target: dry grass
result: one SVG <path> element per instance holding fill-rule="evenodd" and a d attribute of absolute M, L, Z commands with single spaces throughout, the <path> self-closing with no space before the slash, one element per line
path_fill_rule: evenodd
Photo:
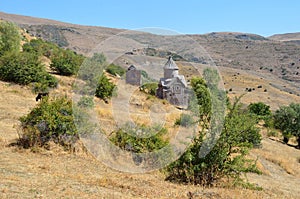
<path fill-rule="evenodd" d="M 253 71 L 248 71 L 246 72 L 242 70 L 236 69 L 224 68 L 220 67 L 221 72 L 223 80 L 226 90 L 233 89 L 227 94 L 232 101 L 236 97 L 238 97 L 243 94 L 246 94 L 241 100 L 242 103 L 247 104 L 258 102 L 263 102 L 271 106 L 271 110 L 276 110 L 280 106 L 285 105 L 289 105 L 290 103 L 300 101 L 300 97 L 298 96 L 279 89 L 272 86 L 269 84 L 276 82 L 276 84 L 280 84 L 284 85 L 285 83 L 277 79 L 275 80 L 269 77 L 265 77 L 260 74 Z M 247 93 L 246 88 L 253 88 L 256 90 Z M 262 88 L 258 88 L 258 86 L 262 86 Z M 267 88 L 267 92 L 263 91 Z"/>
<path fill-rule="evenodd" d="M 0 174 L 1 181 L 0 188 L 0 198 L 66 198 L 71 197 L 86 198 L 188 198 L 191 196 L 197 198 L 297 198 L 298 194 L 296 184 L 292 186 L 289 182 L 290 178 L 289 174 L 283 174 L 279 171 L 268 168 L 265 163 L 260 161 L 260 168 L 265 169 L 264 175 L 260 176 L 256 175 L 248 176 L 250 182 L 254 182 L 266 189 L 263 191 L 256 191 L 237 188 L 206 188 L 190 185 L 179 185 L 164 181 L 164 176 L 158 172 L 154 172 L 143 174 L 136 174 L 122 173 L 110 169 L 96 160 L 89 154 L 83 151 L 72 154 L 67 153 L 53 143 L 50 144 L 50 151 L 42 149 L 34 149 L 35 154 L 28 150 L 7 147 L 7 144 L 17 137 L 16 130 L 1 123 L 0 146 L 1 153 Z M 7 121 L 16 118 L 11 121 L 17 121 L 16 117 L 26 113 L 35 105 L 34 96 L 30 91 L 15 85 L 9 86 L 5 83 L 1 83 L 2 88 L 0 92 L 9 96 L 8 98 L 1 98 L 2 102 L 10 102 L 9 106 L 2 106 L 2 117 L 6 116 Z M 261 149 L 257 149 L 252 152 L 255 156 L 260 155 L 259 161 L 263 158 L 269 163 L 271 159 L 275 159 L 271 154 L 277 153 L 284 166 L 284 158 L 283 154 L 291 154 L 295 155 L 295 163 L 299 155 L 285 146 L 279 143 L 271 143 L 264 141 L 262 145 L 266 148 Z M 299 174 L 297 169 L 297 165 L 290 165 L 286 164 L 287 168 L 291 169 L 291 174 L 295 175 L 294 181 Z M 274 175 L 280 176 L 278 183 L 288 184 L 283 187 L 271 184 Z M 177 118 L 177 112 L 173 113 L 171 108 L 165 105 L 165 110 L 170 113 L 170 121 Z M 5 113 L 15 109 L 22 110 L 22 112 L 11 112 L 14 114 L 5 115 Z M 61 86 L 56 93 L 64 93 L 64 86 Z M 65 85 L 68 86 L 71 81 L 63 78 Z M 23 103 L 14 99 L 21 95 Z M 30 102 L 31 106 L 26 105 L 24 106 L 23 102 Z M 286 192 L 287 187 L 290 187 L 291 193 Z M 106 104 L 101 102 L 109 108 L 110 104 Z M 280 147 L 284 147 L 285 151 L 279 152 L 283 149 Z"/>
<path fill-rule="evenodd" d="M 0 194 L 1 198 L 34 198 L 32 197 L 47 198 L 73 197 L 80 198 L 187 198 L 191 195 L 195 198 L 239 198 L 243 197 L 252 198 L 263 198 L 267 197 L 280 198 L 283 196 L 276 193 L 261 191 L 256 191 L 234 188 L 235 189 L 217 188 L 205 188 L 197 186 L 187 185 L 178 185 L 164 181 L 164 177 L 159 173 L 155 172 L 144 174 L 134 174 L 122 173 L 109 169 L 88 155 L 75 155 L 59 153 L 46 153 L 44 152 L 34 153 L 24 150 L 13 153 L 9 147 L 1 151 L 0 158 L 6 162 L 0 165 L 1 170 L 5 169 L 5 172 L 0 172 L 2 183 L 0 187 Z"/>
<path fill-rule="evenodd" d="M 176 184 L 165 181 L 163 174 L 156 172 L 141 174 L 120 173 L 105 166 L 91 155 L 82 149 L 82 145 L 77 146 L 78 151 L 74 153 L 67 153 L 60 147 L 53 143 L 49 145 L 50 150 L 35 148 L 30 151 L 6 146 L 17 138 L 17 132 L 13 126 L 18 124 L 18 118 L 27 113 L 36 105 L 35 96 L 31 93 L 30 88 L 0 82 L 0 99 L 1 103 L 0 108 L 0 176 L 1 180 L 0 187 L 0 198 L 125 198 L 248 198 L 297 198 L 299 194 L 299 151 L 295 149 L 274 141 L 264 138 L 262 149 L 256 149 L 252 151 L 252 157 L 258 157 L 258 166 L 263 171 L 263 175 L 247 174 L 249 181 L 255 183 L 264 188 L 263 192 L 238 188 L 205 188 L 197 186 Z M 171 127 L 182 112 L 160 100 L 146 99 L 146 95 L 140 94 L 131 104 L 132 112 L 147 114 L 153 103 L 161 103 L 166 113 L 166 124 Z M 112 121 L 111 103 L 107 104 L 100 100 L 95 99 L 96 106 L 95 108 L 108 132 L 117 126 Z M 62 95 L 72 96 L 70 92 L 73 80 L 72 78 L 58 76 L 60 83 L 59 88 L 51 92 L 51 96 Z M 144 121 L 150 121 L 148 116 Z M 169 134 L 176 133 L 176 129 Z M 154 107 L 153 112 L 157 111 Z"/>
<path fill-rule="evenodd" d="M 253 152 L 254 153 L 260 157 L 273 163 L 281 167 L 286 173 L 296 177 L 300 177 L 300 171 L 299 164 L 297 159 L 299 155 L 299 150 L 293 148 L 277 141 L 274 141 L 269 139 L 265 139 L 264 141 L 263 139 L 263 150 L 259 149 L 254 149 Z M 276 147 L 275 143 L 276 144 L 280 146 Z M 270 147 L 274 147 L 274 144 L 275 148 L 270 149 L 272 148 Z M 288 156 L 286 155 L 289 154 Z"/>

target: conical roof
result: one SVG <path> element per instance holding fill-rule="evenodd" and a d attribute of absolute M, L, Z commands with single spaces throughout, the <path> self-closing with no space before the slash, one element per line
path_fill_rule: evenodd
<path fill-rule="evenodd" d="M 165 65 L 164 68 L 165 69 L 173 69 L 178 70 L 179 69 L 175 62 L 174 61 L 171 56 L 168 58 L 168 60 Z"/>

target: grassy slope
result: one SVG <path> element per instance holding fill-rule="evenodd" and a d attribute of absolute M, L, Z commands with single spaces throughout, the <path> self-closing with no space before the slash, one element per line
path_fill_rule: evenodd
<path fill-rule="evenodd" d="M 299 165 L 300 151 L 264 137 L 262 148 L 253 150 L 251 155 L 259 160 L 258 164 L 264 174 L 260 176 L 252 174 L 248 176 L 249 180 L 263 187 L 265 191 L 256 191 L 240 189 L 210 188 L 205 189 L 201 187 L 189 185 L 179 185 L 165 182 L 162 174 L 158 172 L 143 174 L 134 174 L 122 173 L 108 168 L 96 160 L 90 155 L 84 152 L 78 152 L 74 154 L 65 153 L 62 149 L 52 144 L 50 151 L 35 149 L 36 154 L 26 150 L 7 146 L 15 141 L 18 136 L 17 132 L 18 118 L 29 112 L 36 104 L 35 95 L 31 93 L 30 88 L 7 83 L 0 81 L 0 189 L 0 198 L 86 198 L 188 198 L 188 194 L 197 198 L 296 198 L 300 195 L 299 186 L 300 170 Z M 232 88 L 234 90 L 228 94 L 232 98 L 244 93 L 244 87 L 255 87 L 259 84 L 268 89 L 268 92 L 263 92 L 257 88 L 255 92 L 248 93 L 243 102 L 247 103 L 260 100 L 270 104 L 274 109 L 283 104 L 288 104 L 293 101 L 299 101 L 299 97 L 270 85 L 271 78 L 265 78 L 265 76 L 257 76 L 257 73 L 246 72 L 238 69 L 220 68 L 225 84 L 226 89 Z M 65 77 L 58 77 L 60 81 L 59 89 L 52 92 L 52 95 L 63 94 L 70 95 L 72 79 Z M 281 84 L 278 79 L 274 79 L 275 83 Z M 135 100 L 134 104 L 140 103 Z"/>
<path fill-rule="evenodd" d="M 252 157 L 259 157 L 259 164 L 264 173 L 262 176 L 252 174 L 248 176 L 249 180 L 263 187 L 265 191 L 258 191 L 246 190 L 238 188 L 233 189 L 219 188 L 210 188 L 204 189 L 201 187 L 189 185 L 179 185 L 165 182 L 162 174 L 155 172 L 143 174 L 136 174 L 122 173 L 108 168 L 96 160 L 90 155 L 80 151 L 76 154 L 69 154 L 53 144 L 50 151 L 38 150 L 34 153 L 27 150 L 7 146 L 17 138 L 17 131 L 14 125 L 18 124 L 18 118 L 28 112 L 36 104 L 35 97 L 28 88 L 1 82 L 0 83 L 0 93 L 1 99 L 0 116 L 1 120 L 0 125 L 0 176 L 1 180 L 0 187 L 0 198 L 31 198 L 35 197 L 44 198 L 66 198 L 71 197 L 88 198 L 187 198 L 189 192 L 195 196 L 194 198 L 240 198 L 244 197 L 251 198 L 297 198 L 300 193 L 298 187 L 300 186 L 299 181 L 300 174 L 299 163 L 296 159 L 300 157 L 298 150 L 292 148 L 264 137 L 263 148 L 252 150 Z M 66 93 L 70 88 L 71 79 L 64 77 L 60 79 L 61 86 L 52 95 Z"/>

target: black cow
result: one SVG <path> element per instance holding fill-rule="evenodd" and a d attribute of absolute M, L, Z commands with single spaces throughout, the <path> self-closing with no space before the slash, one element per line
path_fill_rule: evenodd
<path fill-rule="evenodd" d="M 42 99 L 43 97 L 48 96 L 49 96 L 49 92 L 44 92 L 42 93 L 38 93 L 37 98 L 36 96 L 36 101 L 38 101 Z"/>

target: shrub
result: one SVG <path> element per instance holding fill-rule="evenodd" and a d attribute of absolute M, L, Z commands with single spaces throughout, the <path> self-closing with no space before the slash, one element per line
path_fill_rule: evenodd
<path fill-rule="evenodd" d="M 274 128 L 275 124 L 274 123 L 274 119 L 273 115 L 268 115 L 270 116 L 264 116 L 263 118 L 264 122 L 264 126 L 268 128 Z"/>
<path fill-rule="evenodd" d="M 51 69 L 55 70 L 58 74 L 62 75 L 69 76 L 77 74 L 78 71 L 84 59 L 84 57 L 80 55 L 78 55 L 74 52 L 70 50 L 65 50 L 61 49 L 57 54 L 52 56 L 51 61 L 51 66 L 50 64 Z"/>
<path fill-rule="evenodd" d="M 156 95 L 156 91 L 158 87 L 158 86 L 157 82 L 153 82 L 151 83 L 147 83 L 143 84 L 140 88 L 140 90 L 146 93 L 154 96 Z"/>
<path fill-rule="evenodd" d="M 109 80 L 104 74 L 102 74 L 98 82 L 98 83 L 95 94 L 96 96 L 97 97 L 101 99 L 106 100 L 112 97 L 113 93 L 114 90 L 116 86 L 112 83 Z"/>
<path fill-rule="evenodd" d="M 155 151 L 160 149 L 166 146 L 169 142 L 162 138 L 167 133 L 167 129 L 163 128 L 159 126 L 150 127 L 142 126 L 138 126 L 135 128 L 133 128 L 129 125 L 125 125 L 124 127 L 112 133 L 112 135 L 110 139 L 113 143 L 121 148 L 121 149 L 137 153 L 142 153 Z M 143 135 L 140 134 L 143 133 Z"/>
<path fill-rule="evenodd" d="M 89 57 L 84 60 L 80 68 L 78 75 L 77 79 L 78 78 L 86 82 L 90 82 L 89 83 L 91 87 L 98 82 L 98 80 L 103 72 L 104 66 L 105 68 L 106 59 L 104 55 L 102 54 L 96 53 L 91 57 Z"/>
<path fill-rule="evenodd" d="M 78 103 L 78 106 L 84 108 L 92 108 L 94 107 L 94 103 L 93 98 L 94 97 L 85 96 L 81 97 Z"/>
<path fill-rule="evenodd" d="M 287 143 L 289 138 L 293 136 L 297 137 L 298 147 L 299 149 L 300 147 L 300 104 L 291 103 L 289 106 L 283 106 L 281 107 L 277 110 L 276 111 L 274 115 L 274 123 L 276 128 L 281 130 L 284 137 L 286 143 Z"/>
<path fill-rule="evenodd" d="M 4 81 L 12 82 L 23 85 L 27 85 L 31 83 L 35 83 L 35 90 L 38 91 L 45 90 L 49 87 L 57 87 L 57 79 L 52 76 L 46 72 L 45 67 L 41 63 L 37 55 L 31 53 L 25 52 L 20 53 L 7 53 L 0 58 L 0 79 Z"/>
<path fill-rule="evenodd" d="M 25 52 L 36 53 L 36 54 L 45 56 L 49 58 L 50 58 L 56 54 L 60 51 L 60 48 L 56 45 L 55 44 L 50 42 L 44 41 L 41 39 L 33 39 L 29 42 L 24 44 L 23 47 L 23 51 Z"/>
<path fill-rule="evenodd" d="M 0 57 L 6 53 L 9 52 L 13 52 L 15 53 L 20 51 L 21 40 L 21 36 L 18 27 L 12 23 L 8 22 L 0 22 Z"/>
<path fill-rule="evenodd" d="M 233 180 L 235 186 L 236 184 L 248 185 L 243 182 L 241 176 L 242 172 L 260 172 L 256 169 L 255 162 L 246 158 L 249 149 L 254 145 L 260 143 L 260 137 L 258 130 L 255 126 L 256 122 L 255 120 L 249 120 L 250 115 L 241 110 L 237 101 L 229 108 L 229 112 L 225 119 L 225 125 L 219 138 L 214 146 L 206 146 L 208 147 L 212 147 L 209 153 L 204 157 L 200 156 L 199 152 L 204 143 L 204 139 L 209 135 L 203 128 L 193 140 L 192 144 L 177 161 L 173 162 L 166 168 L 167 176 L 166 180 L 177 181 L 175 182 L 198 184 L 208 186 L 214 185 L 218 180 L 226 177 Z"/>
<path fill-rule="evenodd" d="M 175 121 L 175 125 L 180 125 L 186 127 L 188 127 L 195 123 L 192 116 L 187 114 L 181 114 L 180 118 Z"/>
<path fill-rule="evenodd" d="M 251 103 L 248 107 L 249 112 L 255 114 L 255 115 L 264 117 L 265 116 L 269 116 L 271 115 L 270 106 L 269 106 L 262 102 L 257 102 L 259 103 Z"/>
<path fill-rule="evenodd" d="M 72 101 L 64 97 L 59 98 L 52 100 L 46 97 L 37 105 L 37 107 L 33 108 L 29 114 L 20 118 L 22 132 L 19 137 L 19 144 L 25 148 L 36 146 L 45 146 L 49 141 L 53 141 L 61 145 L 69 148 L 72 144 L 78 140 L 78 135 L 77 130 L 74 124 L 72 112 Z"/>
<path fill-rule="evenodd" d="M 119 66 L 114 64 L 109 64 L 111 65 L 107 66 L 106 71 L 112 75 L 117 76 L 117 75 L 122 76 L 125 74 L 126 70 L 123 68 Z"/>

